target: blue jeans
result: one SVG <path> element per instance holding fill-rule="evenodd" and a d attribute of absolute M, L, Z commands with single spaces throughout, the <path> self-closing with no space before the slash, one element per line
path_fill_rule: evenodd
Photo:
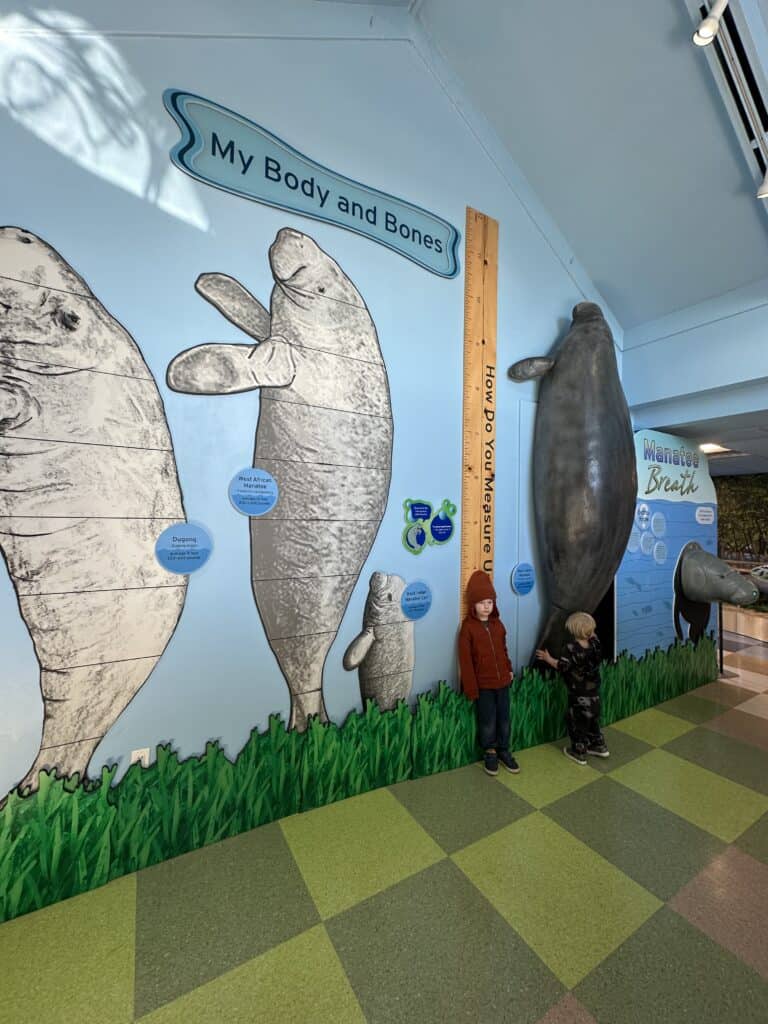
<path fill-rule="evenodd" d="M 498 689 L 480 689 L 477 701 L 477 707 L 479 742 L 484 750 L 494 749 L 498 752 L 509 751 L 510 737 L 510 716 L 509 685 Z"/>

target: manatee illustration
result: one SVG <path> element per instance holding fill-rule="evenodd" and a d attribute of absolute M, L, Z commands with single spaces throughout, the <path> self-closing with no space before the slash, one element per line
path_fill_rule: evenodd
<path fill-rule="evenodd" d="M 414 623 L 403 614 L 401 600 L 406 583 L 400 576 L 376 572 L 371 577 L 363 618 L 363 629 L 347 648 L 343 660 L 345 670 L 358 669 L 361 697 L 364 705 L 368 699 L 376 700 L 382 710 L 392 709 L 399 700 L 406 700 L 412 688 L 414 660 Z"/>
<path fill-rule="evenodd" d="M 632 527 L 637 486 L 633 437 L 629 411 L 619 378 L 612 336 L 599 305 L 584 301 L 573 308 L 571 328 L 553 358 L 536 357 L 522 360 L 511 367 L 508 376 L 517 381 L 541 378 L 534 436 L 533 479 L 535 516 L 542 577 L 551 607 L 536 648 L 547 648 L 556 658 L 561 654 L 566 638 L 564 623 L 569 614 L 576 611 L 594 612 L 607 590 L 621 562 Z"/>
<path fill-rule="evenodd" d="M 274 282 L 269 313 L 239 282 L 222 274 L 202 274 L 196 282 L 197 291 L 257 344 L 204 344 L 182 352 L 170 363 L 166 377 L 172 390 L 190 394 L 229 394 L 261 388 L 253 464 L 268 471 L 278 483 L 278 501 L 268 513 L 250 520 L 252 589 L 263 626 L 292 696 L 289 726 L 304 730 L 311 715 L 327 720 L 322 688 L 323 667 L 351 594 L 384 516 L 390 483 L 393 429 L 387 376 L 373 321 L 363 299 L 337 263 L 308 236 L 283 227 L 268 252 Z"/>
<path fill-rule="evenodd" d="M 724 601 L 737 606 L 746 606 L 758 600 L 760 592 L 750 579 L 729 566 L 716 556 L 706 551 L 696 542 L 689 542 L 682 548 L 674 574 L 674 596 L 673 617 L 676 635 L 682 643 L 686 640 L 681 622 L 681 617 L 688 625 L 687 639 L 697 644 L 704 636 L 709 621 L 712 603 Z"/>
<path fill-rule="evenodd" d="M 39 664 L 44 716 L 41 749 L 21 785 L 35 787 L 40 768 L 56 767 L 61 775 L 84 774 L 94 749 L 151 673 L 173 633 L 184 603 L 187 578 L 170 576 L 155 560 L 154 541 L 166 526 L 185 518 L 171 439 L 157 386 L 134 340 L 95 298 L 82 278 L 45 241 L 18 227 L 1 227 L 0 232 L 0 545 Z"/>

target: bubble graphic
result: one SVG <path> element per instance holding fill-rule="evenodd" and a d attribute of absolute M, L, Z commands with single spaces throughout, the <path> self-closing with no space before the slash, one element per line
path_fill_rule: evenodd
<path fill-rule="evenodd" d="M 654 543 L 654 536 L 649 532 L 644 532 L 641 537 L 640 542 L 640 548 L 643 555 L 651 555 Z"/>
<path fill-rule="evenodd" d="M 653 557 L 655 562 L 660 565 L 664 564 L 667 559 L 667 544 L 663 541 L 658 541 L 654 544 L 653 551 Z"/>
<path fill-rule="evenodd" d="M 655 512 L 651 518 L 650 524 L 653 535 L 658 538 L 665 536 L 666 532 L 666 519 L 663 513 L 659 512 Z"/>
<path fill-rule="evenodd" d="M 628 543 L 628 552 L 634 554 L 639 550 L 640 544 L 640 532 L 638 529 L 633 527 L 631 531 Z"/>
<path fill-rule="evenodd" d="M 637 506 L 635 518 L 636 523 L 640 530 L 643 531 L 647 530 L 650 519 L 650 509 L 648 505 L 644 503 L 642 503 Z"/>

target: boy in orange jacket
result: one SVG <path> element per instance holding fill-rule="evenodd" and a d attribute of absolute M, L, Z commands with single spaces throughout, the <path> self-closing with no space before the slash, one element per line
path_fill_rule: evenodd
<path fill-rule="evenodd" d="M 498 775 L 498 761 L 511 773 L 518 773 L 520 769 L 509 749 L 510 731 L 509 693 L 513 672 L 506 645 L 506 633 L 496 606 L 496 593 L 488 575 L 480 570 L 471 575 L 467 588 L 469 611 L 461 626 L 458 645 L 461 682 L 464 693 L 477 704 L 479 739 L 485 752 L 484 769 L 490 775 Z"/>

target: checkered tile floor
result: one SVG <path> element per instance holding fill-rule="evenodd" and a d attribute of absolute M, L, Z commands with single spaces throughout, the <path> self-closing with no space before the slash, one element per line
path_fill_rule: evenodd
<path fill-rule="evenodd" d="M 520 753 L 521 774 L 490 779 L 477 766 L 395 786 L 296 816 L 166 863 L 0 927 L 0 1020 L 21 1024 L 208 1024 L 362 1022 L 508 1022 L 518 1024 L 766 1023 L 768 1015 L 768 647 L 729 636 L 724 679 L 607 729 L 612 758 L 580 767 L 564 759 L 558 744 Z"/>

